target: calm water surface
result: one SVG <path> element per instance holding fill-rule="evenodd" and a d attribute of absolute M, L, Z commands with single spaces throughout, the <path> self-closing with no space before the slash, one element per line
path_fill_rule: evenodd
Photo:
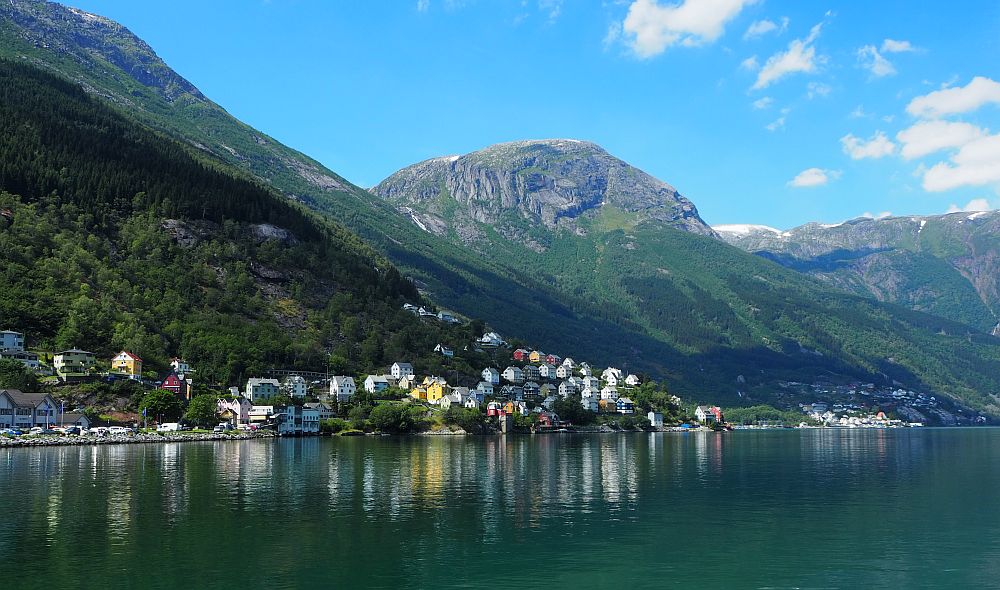
<path fill-rule="evenodd" d="M 1000 587 L 1000 429 L 871 430 L 495 437 L 380 437 L 0 450 L 0 588 L 300 588 L 563 588 L 658 588 L 690 585 L 702 588 L 825 588 Z"/>

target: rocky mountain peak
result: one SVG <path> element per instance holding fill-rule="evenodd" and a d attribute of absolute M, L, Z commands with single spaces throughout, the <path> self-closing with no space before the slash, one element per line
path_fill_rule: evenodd
<path fill-rule="evenodd" d="M 470 222 L 489 224 L 506 234 L 515 233 L 518 225 L 555 227 L 567 226 L 580 231 L 580 220 L 600 213 L 602 209 L 611 208 L 631 218 L 633 223 L 660 221 L 691 232 L 710 235 L 714 233 L 700 218 L 694 205 L 671 186 L 611 155 L 597 144 L 573 139 L 547 139 L 501 143 L 468 154 L 433 158 L 400 170 L 373 188 L 373 192 L 404 210 L 422 226 L 441 230 Z"/>
<path fill-rule="evenodd" d="M 78 68 L 93 68 L 94 56 L 111 63 L 142 84 L 153 89 L 165 98 L 172 101 L 186 94 L 204 101 L 204 97 L 195 86 L 172 70 L 159 58 L 151 47 L 122 25 L 107 18 L 45 0 L 8 0 L 0 4 L 0 26 L 13 29 L 13 33 L 32 46 L 53 51 L 75 62 Z"/>

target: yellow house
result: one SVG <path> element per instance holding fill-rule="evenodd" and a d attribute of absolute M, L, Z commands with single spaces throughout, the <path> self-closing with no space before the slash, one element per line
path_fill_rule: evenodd
<path fill-rule="evenodd" d="M 421 386 L 414 386 L 410 391 L 410 396 L 418 400 L 427 401 L 427 389 Z"/>
<path fill-rule="evenodd" d="M 536 350 L 529 353 L 529 361 L 532 363 L 537 363 L 544 359 L 545 357 L 544 353 Z"/>
<path fill-rule="evenodd" d="M 435 402 L 441 399 L 447 392 L 447 384 L 442 381 L 436 381 L 427 387 L 427 402 Z"/>
<path fill-rule="evenodd" d="M 139 377 L 142 373 L 142 359 L 136 355 L 127 351 L 122 351 L 112 359 L 111 366 L 113 372 L 124 373 L 134 377 Z"/>

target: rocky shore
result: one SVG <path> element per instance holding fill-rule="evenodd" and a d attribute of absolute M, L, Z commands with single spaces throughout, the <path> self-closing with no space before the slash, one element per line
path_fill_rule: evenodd
<path fill-rule="evenodd" d="M 224 434 L 220 433 L 197 433 L 185 434 L 173 433 L 169 434 L 143 433 L 124 435 L 84 436 L 26 436 L 15 438 L 0 437 L 0 448 L 87 445 L 128 444 L 163 443 L 207 441 L 225 441 L 244 440 L 277 437 L 274 433 L 268 431 L 263 432 Z"/>

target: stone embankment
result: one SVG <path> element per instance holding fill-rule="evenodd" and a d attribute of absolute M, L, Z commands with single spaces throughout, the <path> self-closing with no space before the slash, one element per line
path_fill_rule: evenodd
<path fill-rule="evenodd" d="M 142 433 L 123 435 L 83 436 L 70 435 L 62 436 L 25 436 L 14 438 L 0 436 L 0 448 L 13 447 L 28 447 L 90 445 L 158 443 L 243 440 L 275 437 L 275 433 L 267 432 L 241 433 L 232 434 L 210 433 L 170 433 L 166 434 L 150 433 Z"/>

